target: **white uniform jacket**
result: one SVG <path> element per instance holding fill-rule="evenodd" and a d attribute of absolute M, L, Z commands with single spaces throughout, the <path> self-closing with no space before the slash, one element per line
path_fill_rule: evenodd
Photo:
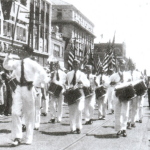
<path fill-rule="evenodd" d="M 35 61 L 34 61 L 29 58 L 25 58 L 24 61 L 24 76 L 27 81 L 30 82 L 32 81 L 34 86 L 37 86 L 42 83 L 47 83 L 49 80 L 47 75 L 46 72 L 42 66 Z M 20 82 L 21 72 L 21 60 L 14 60 L 9 56 L 11 55 L 7 55 L 4 60 L 3 65 L 4 68 L 8 70 L 13 70 L 13 76 L 18 80 L 16 81 Z"/>
<path fill-rule="evenodd" d="M 90 83 L 88 79 L 87 78 L 86 74 L 85 74 L 79 70 L 77 70 L 76 75 L 76 85 L 75 85 L 76 87 L 78 82 L 82 82 L 83 86 L 88 87 L 90 86 Z M 74 76 L 75 71 L 73 70 L 67 73 L 67 78 L 68 86 L 69 88 L 73 87 L 72 81 Z"/>
<path fill-rule="evenodd" d="M 66 81 L 66 75 L 67 77 L 66 73 L 59 69 L 58 70 L 59 80 L 57 80 L 57 71 L 54 71 L 54 76 L 52 80 L 54 83 L 59 85 L 63 87 L 63 89 Z"/>

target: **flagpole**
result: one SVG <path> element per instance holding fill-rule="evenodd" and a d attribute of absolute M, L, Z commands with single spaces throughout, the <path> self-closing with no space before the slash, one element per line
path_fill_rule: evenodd
<path fill-rule="evenodd" d="M 18 17 L 20 7 L 20 3 L 18 6 L 16 17 L 15 24 L 12 36 L 12 46 L 13 46 L 15 34 L 16 28 Z"/>

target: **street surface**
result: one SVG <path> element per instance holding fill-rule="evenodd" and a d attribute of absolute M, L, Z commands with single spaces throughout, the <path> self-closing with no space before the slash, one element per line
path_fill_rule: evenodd
<path fill-rule="evenodd" d="M 97 109 L 95 109 L 93 125 L 84 125 L 85 121 L 83 119 L 83 129 L 81 134 L 71 134 L 70 131 L 69 121 L 68 106 L 64 104 L 64 110 L 62 123 L 58 123 L 52 124 L 47 122 L 51 119 L 49 119 L 49 115 L 45 117 L 41 115 L 41 126 L 39 131 L 34 130 L 34 139 L 32 145 L 26 145 L 22 144 L 17 147 L 11 147 L 11 116 L 0 116 L 0 150 L 10 150 L 8 149 L 15 150 L 149 150 L 150 148 L 150 110 L 148 106 L 147 97 L 144 102 L 144 115 L 142 123 L 136 123 L 136 128 L 132 128 L 131 130 L 127 130 L 127 137 L 123 137 L 117 138 L 116 133 L 114 129 L 114 115 L 107 113 L 106 120 L 97 120 L 98 116 L 97 113 Z M 84 119 L 84 114 L 83 117 Z"/>

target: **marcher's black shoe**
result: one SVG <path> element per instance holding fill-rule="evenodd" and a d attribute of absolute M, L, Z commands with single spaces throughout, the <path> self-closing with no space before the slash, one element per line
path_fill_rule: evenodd
<path fill-rule="evenodd" d="M 121 129 L 120 131 L 117 132 L 117 137 L 120 137 L 122 133 Z"/>
<path fill-rule="evenodd" d="M 92 124 L 93 122 L 91 118 L 88 122 L 90 123 L 88 124 Z"/>
<path fill-rule="evenodd" d="M 70 132 L 71 134 L 75 134 L 76 132 L 76 130 L 73 131 L 72 129 Z"/>
<path fill-rule="evenodd" d="M 111 113 L 114 114 L 114 110 L 111 110 Z"/>
<path fill-rule="evenodd" d="M 139 123 L 142 123 L 142 120 L 140 118 Z"/>
<path fill-rule="evenodd" d="M 81 130 L 80 129 L 76 129 L 77 134 L 80 134 L 81 132 Z"/>
<path fill-rule="evenodd" d="M 40 115 L 44 116 L 47 116 L 47 113 L 43 113 Z"/>
<path fill-rule="evenodd" d="M 102 120 L 105 120 L 106 119 L 105 116 L 102 116 Z"/>
<path fill-rule="evenodd" d="M 124 130 L 122 131 L 123 137 L 125 137 L 127 136 L 126 130 Z"/>
<path fill-rule="evenodd" d="M 48 122 L 51 123 L 55 123 L 55 119 L 52 119 Z"/>
<path fill-rule="evenodd" d="M 102 120 L 103 120 L 103 116 L 101 116 L 97 119 Z"/>
<path fill-rule="evenodd" d="M 136 127 L 134 122 L 132 125 L 131 123 L 131 127 L 135 128 Z"/>
<path fill-rule="evenodd" d="M 22 132 L 25 132 L 26 131 L 26 127 L 23 123 L 22 125 Z"/>
<path fill-rule="evenodd" d="M 12 141 L 12 146 L 15 146 L 13 147 L 20 145 L 21 141 L 21 139 L 19 138 L 15 138 L 13 142 Z"/>
<path fill-rule="evenodd" d="M 127 129 L 131 129 L 131 123 L 129 121 L 127 124 Z"/>
<path fill-rule="evenodd" d="M 89 121 L 87 121 L 86 120 L 85 125 L 89 125 Z"/>

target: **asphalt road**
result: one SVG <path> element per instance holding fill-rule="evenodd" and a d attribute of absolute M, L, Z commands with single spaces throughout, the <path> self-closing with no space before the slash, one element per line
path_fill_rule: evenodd
<path fill-rule="evenodd" d="M 41 126 L 39 131 L 34 131 L 34 139 L 32 145 L 26 145 L 22 144 L 17 147 L 10 147 L 11 139 L 11 116 L 6 116 L 0 117 L 0 149 L 5 150 L 13 149 L 16 150 L 150 150 L 150 141 L 149 143 L 150 136 L 150 110 L 148 106 L 147 99 L 145 99 L 144 105 L 143 110 L 144 108 L 144 115 L 142 123 L 136 123 L 136 128 L 132 128 L 131 130 L 127 130 L 127 137 L 123 137 L 117 138 L 116 133 L 114 129 L 114 115 L 107 113 L 106 120 L 97 120 L 98 116 L 97 113 L 97 109 L 95 109 L 94 116 L 94 120 L 92 125 L 84 125 L 85 121 L 83 119 L 83 129 L 81 134 L 71 134 L 70 131 L 69 121 L 68 106 L 64 104 L 64 110 L 62 123 L 58 123 L 52 124 L 47 122 L 50 120 L 49 115 L 45 117 L 41 115 Z"/>

